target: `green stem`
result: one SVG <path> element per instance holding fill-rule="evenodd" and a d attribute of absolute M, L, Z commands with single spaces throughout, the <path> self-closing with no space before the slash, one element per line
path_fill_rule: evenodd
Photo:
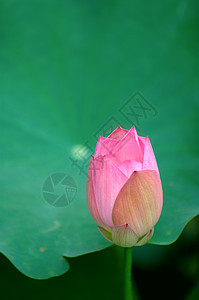
<path fill-rule="evenodd" d="M 133 300 L 132 285 L 131 270 L 132 272 L 132 247 L 125 247 L 124 250 L 124 282 L 124 295 L 125 295 L 124 299 L 127 300 Z"/>

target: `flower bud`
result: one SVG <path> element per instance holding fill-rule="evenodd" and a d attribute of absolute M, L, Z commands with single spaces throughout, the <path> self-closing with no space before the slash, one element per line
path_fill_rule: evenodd
<path fill-rule="evenodd" d="M 130 247 L 143 245 L 149 241 L 153 235 L 154 227 L 160 217 L 163 201 L 162 187 L 159 173 L 156 161 L 151 144 L 148 137 L 139 137 L 134 127 L 129 130 L 122 129 L 120 126 L 110 134 L 107 138 L 99 137 L 96 148 L 95 153 L 91 158 L 88 171 L 87 184 L 87 197 L 88 207 L 92 216 L 99 225 L 98 228 L 102 235 L 109 241 L 123 247 Z"/>

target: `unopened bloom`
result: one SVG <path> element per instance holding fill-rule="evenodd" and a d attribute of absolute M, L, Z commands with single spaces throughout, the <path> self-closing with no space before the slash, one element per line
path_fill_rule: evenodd
<path fill-rule="evenodd" d="M 163 201 L 162 187 L 158 168 L 152 147 L 148 137 L 142 137 L 138 136 L 134 126 L 129 130 L 122 129 L 119 125 L 107 138 L 100 136 L 98 140 L 94 156 L 91 156 L 88 172 L 87 183 L 87 197 L 88 207 L 92 216 L 99 225 L 98 227 L 101 233 L 107 240 L 120 246 L 127 247 L 143 245 L 149 241 L 153 234 L 154 227 L 160 217 Z"/>

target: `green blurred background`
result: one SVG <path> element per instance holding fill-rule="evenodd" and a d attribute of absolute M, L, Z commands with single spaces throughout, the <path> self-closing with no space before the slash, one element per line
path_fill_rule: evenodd
<path fill-rule="evenodd" d="M 71 158 L 79 158 L 76 154 L 77 146 L 89 141 L 91 147 L 95 145 L 95 135 L 99 135 L 119 123 L 126 128 L 136 125 L 141 135 L 150 137 L 158 161 L 164 189 L 164 212 L 152 241 L 161 244 L 173 242 L 189 220 L 198 214 L 199 208 L 198 198 L 199 186 L 198 168 L 199 164 L 199 125 L 198 56 L 199 50 L 198 27 L 198 2 L 191 0 L 155 1 L 115 1 L 13 0 L 0 0 L 0 96 L 1 150 L 0 249 L 8 258 L 0 256 L 1 293 L 8 299 L 54 299 L 122 299 L 122 249 L 111 247 L 102 251 L 74 258 L 67 258 L 68 266 L 64 259 L 60 260 L 61 254 L 70 257 L 104 248 L 110 245 L 99 235 L 85 205 L 86 165 L 82 174 L 77 166 L 71 164 Z M 169 246 L 148 245 L 134 250 L 133 274 L 137 287 L 137 299 L 148 299 L 148 295 L 154 299 L 199 299 L 199 247 L 199 222 L 197 216 L 187 227 L 177 242 Z M 73 176 L 77 184 L 77 196 L 70 205 L 61 209 L 50 206 L 42 197 L 42 185 L 46 177 L 55 172 L 65 172 Z M 121 108 L 138 90 L 141 96 L 140 101 L 149 108 L 146 116 L 142 113 L 138 118 L 121 114 Z M 63 274 L 70 265 L 70 271 L 59 277 L 39 281 L 24 276 L 9 261 L 30 277 L 44 278 Z M 58 230 L 50 229 L 57 226 Z"/>

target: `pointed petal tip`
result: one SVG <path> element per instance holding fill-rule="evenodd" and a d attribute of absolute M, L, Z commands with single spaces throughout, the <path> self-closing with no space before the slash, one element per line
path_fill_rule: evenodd
<path fill-rule="evenodd" d="M 106 139 L 107 138 L 103 136 L 99 136 L 98 138 L 98 142 L 99 141 Z"/>
<path fill-rule="evenodd" d="M 128 130 L 124 128 L 120 125 L 118 125 L 117 129 L 126 130 Z"/>
<path fill-rule="evenodd" d="M 119 141 L 128 133 L 128 130 L 124 129 L 119 125 L 118 126 L 113 132 L 112 130 L 112 133 L 107 137 L 110 139 L 116 140 Z"/>
<path fill-rule="evenodd" d="M 134 132 L 137 134 L 136 127 L 134 126 L 132 126 L 129 131 Z"/>

